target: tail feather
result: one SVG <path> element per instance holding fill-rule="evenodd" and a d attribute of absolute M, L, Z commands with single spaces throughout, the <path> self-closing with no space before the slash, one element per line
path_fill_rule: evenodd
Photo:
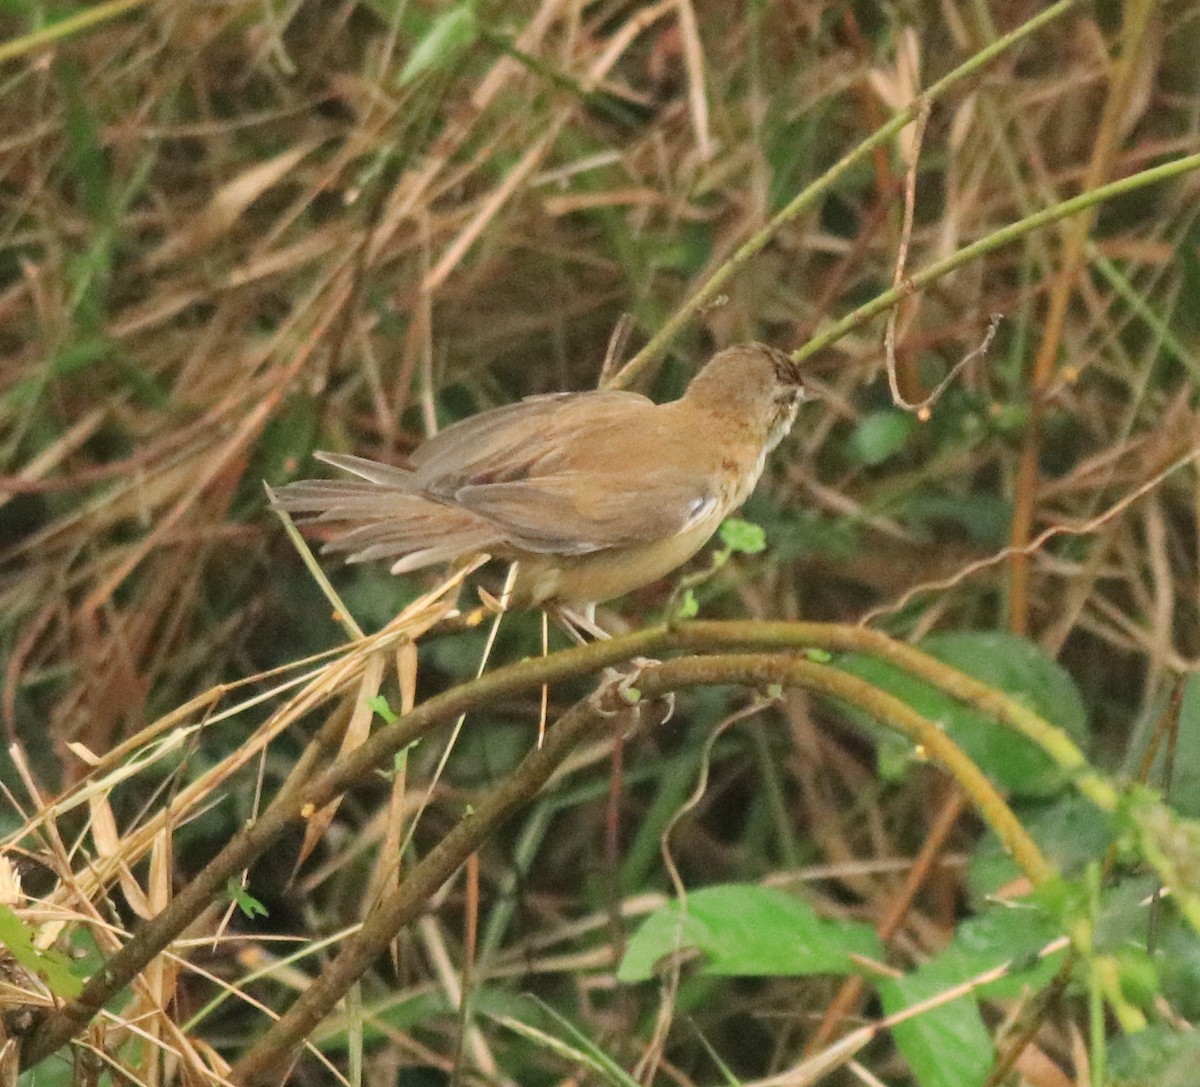
<path fill-rule="evenodd" d="M 379 512 L 380 502 L 388 497 L 378 486 L 360 481 L 307 480 L 289 484 L 273 491 L 272 506 L 290 513 L 306 515 L 321 515 L 315 519 L 332 520 L 342 516 L 374 515 Z M 405 495 L 404 499 L 411 502 L 411 496 Z"/>
<path fill-rule="evenodd" d="M 455 560 L 465 554 L 479 554 L 485 552 L 485 548 L 471 548 L 464 550 L 458 546 L 433 547 L 409 553 L 392 564 L 389 569 L 392 574 L 397 575 L 417 570 L 433 565 L 441 565 Z"/>
<path fill-rule="evenodd" d="M 314 454 L 316 459 L 377 485 L 392 488 L 399 491 L 412 491 L 414 484 L 414 474 L 408 470 L 348 454 L 339 454 L 319 451 Z"/>
<path fill-rule="evenodd" d="M 502 539 L 496 527 L 470 512 L 441 504 L 398 489 L 388 481 L 393 471 L 407 477 L 405 471 L 364 461 L 376 478 L 369 480 L 309 480 L 288 484 L 274 492 L 272 505 L 289 513 L 300 515 L 304 522 L 337 525 L 335 533 L 323 544 L 322 551 L 347 554 L 347 562 L 357 563 L 377 559 L 396 559 L 390 570 L 396 574 L 451 561 L 462 556 L 489 550 Z M 351 468 L 342 461 L 361 459 L 326 456 L 321 458 L 365 477 L 367 469 Z"/>

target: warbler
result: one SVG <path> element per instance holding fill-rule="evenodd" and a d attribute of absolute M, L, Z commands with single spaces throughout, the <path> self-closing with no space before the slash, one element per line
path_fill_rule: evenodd
<path fill-rule="evenodd" d="M 756 342 L 722 349 L 694 376 L 682 397 L 662 405 L 631 391 L 601 390 L 538 395 L 461 420 L 420 444 L 401 467 L 349 455 L 318 452 L 316 458 L 358 478 L 293 482 L 273 493 L 277 508 L 335 528 L 323 551 L 348 554 L 348 562 L 391 560 L 391 572 L 398 574 L 483 553 L 518 563 L 508 602 L 519 607 L 559 607 L 582 611 L 663 577 L 693 556 L 757 485 L 768 454 L 790 430 L 806 391 L 796 364 L 786 353 Z"/>

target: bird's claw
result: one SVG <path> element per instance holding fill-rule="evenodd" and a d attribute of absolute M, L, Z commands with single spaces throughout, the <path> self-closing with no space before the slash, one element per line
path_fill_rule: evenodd
<path fill-rule="evenodd" d="M 637 686 L 640 677 L 647 668 L 659 665 L 661 661 L 643 657 L 634 657 L 628 663 L 630 667 L 627 671 L 616 667 L 604 668 L 603 680 L 589 699 L 590 706 L 602 716 L 609 717 L 617 716 L 633 708 L 637 708 L 642 701 L 642 693 Z M 660 723 L 664 724 L 673 717 L 675 708 L 674 692 L 667 692 L 660 700 L 666 703 L 666 713 Z"/>

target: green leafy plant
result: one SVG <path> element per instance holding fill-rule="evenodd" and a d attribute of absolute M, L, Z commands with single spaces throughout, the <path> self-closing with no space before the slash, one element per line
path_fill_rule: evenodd
<path fill-rule="evenodd" d="M 225 890 L 229 899 L 242 913 L 246 918 L 253 919 L 258 916 L 268 916 L 268 912 L 263 903 L 249 893 L 238 879 L 231 877 L 227 880 Z"/>
<path fill-rule="evenodd" d="M 35 934 L 22 919 L 17 916 L 10 907 L 0 904 L 0 943 L 20 966 L 42 980 L 54 995 L 61 1000 L 70 1000 L 76 998 L 82 990 L 82 982 L 70 971 L 70 959 L 55 949 L 38 949 L 35 944 Z"/>

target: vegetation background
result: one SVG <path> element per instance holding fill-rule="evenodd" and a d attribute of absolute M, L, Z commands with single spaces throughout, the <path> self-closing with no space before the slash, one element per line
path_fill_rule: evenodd
<path fill-rule="evenodd" d="M 791 199 L 938 79 L 1047 7 L 1027 1 L 485 0 L 304 0 L 73 4 L 7 0 L 0 16 L 0 623 L 6 810 L 3 937 L 12 954 L 5 1075 L 45 1006 L 75 993 L 54 964 L 85 978 L 170 900 L 280 789 L 318 728 L 369 726 L 338 669 L 347 635 L 264 499 L 263 485 L 311 474 L 317 447 L 395 460 L 437 426 L 528 394 L 595 386 L 615 327 L 629 314 L 629 357 Z M 1097 933 L 1011 983 L 949 1004 L 940 998 L 966 977 L 1046 948 L 1064 925 L 986 928 L 1027 885 L 949 778 L 842 707 L 804 691 L 717 686 L 681 693 L 670 725 L 592 738 L 422 906 L 311 1038 L 294 1082 L 439 1083 L 875 1083 L 1194 1083 L 1200 942 L 1119 848 L 1122 833 L 1058 772 L 967 721 L 962 743 L 1009 796 L 1022 823 L 1065 874 L 1056 917 L 1085 917 Z M 1183 174 L 1018 236 L 903 299 L 892 332 L 896 384 L 915 403 L 966 361 L 922 419 L 889 392 L 883 318 L 858 323 L 805 362 L 817 391 L 743 515 L 765 530 L 765 551 L 734 533 L 719 567 L 697 558 L 692 595 L 702 618 L 863 621 L 1012 693 L 1072 735 L 1104 773 L 1162 783 L 1163 751 L 1173 752 L 1174 811 L 1200 816 L 1199 574 L 1200 180 Z M 924 124 L 878 144 L 779 226 L 639 376 L 641 388 L 671 398 L 714 347 L 754 337 L 790 349 L 894 285 L 902 250 L 913 273 L 1067 198 L 1200 150 L 1200 8 L 1193 0 L 1075 3 L 938 97 Z M 529 685 L 477 702 L 436 786 L 445 731 L 361 777 L 336 809 L 281 834 L 96 1021 L 79 1046 L 27 1071 L 23 1082 L 217 1082 L 315 978 L 384 890 L 435 848 L 536 743 L 541 695 Z M 449 623 L 427 580 L 328 564 L 329 577 L 363 631 L 392 630 L 387 655 L 357 659 L 353 688 L 381 719 L 473 680 L 486 630 Z M 638 923 L 675 896 L 673 874 L 721 934 L 702 962 L 650 968 L 665 952 Z M 865 657 L 838 663 L 951 727 L 959 711 Z M 617 631 L 659 622 L 676 599 L 662 583 L 613 604 L 601 620 Z M 938 1010 L 830 1056 L 829 1041 L 921 997 Z M 492 667 L 540 653 L 538 616 L 505 620 Z M 815 958 L 784 970 L 771 956 L 807 925 Z M 595 684 L 577 676 L 549 688 L 551 721 Z M 953 948 L 959 973 L 912 973 Z M 830 1062 L 819 1075 L 794 1069 L 815 1052 Z M 757 937 L 759 959 L 722 924 Z"/>

